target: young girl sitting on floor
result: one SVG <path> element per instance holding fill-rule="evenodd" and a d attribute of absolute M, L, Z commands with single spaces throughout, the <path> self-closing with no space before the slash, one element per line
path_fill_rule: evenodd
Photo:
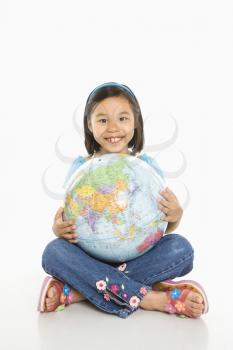
<path fill-rule="evenodd" d="M 63 220 L 63 207 L 59 208 L 54 220 L 53 231 L 57 237 L 48 244 L 43 252 L 42 261 L 43 270 L 51 276 L 45 277 L 41 290 L 38 306 L 38 312 L 48 312 L 62 310 L 66 305 L 79 302 L 86 299 L 104 312 L 110 313 L 125 318 L 140 308 L 147 310 L 163 311 L 187 317 L 197 318 L 208 311 L 208 301 L 204 290 L 197 282 L 189 280 L 171 281 L 177 277 L 184 276 L 193 269 L 194 250 L 188 240 L 178 233 L 169 234 L 177 228 L 184 213 L 175 195 L 168 187 L 164 191 L 160 192 L 161 197 L 159 207 L 165 214 L 161 219 L 169 222 L 164 236 L 155 244 L 153 248 L 142 255 L 132 260 L 123 262 L 121 264 L 104 262 L 89 255 L 79 247 L 74 222 L 69 220 Z M 139 104 L 133 92 L 125 85 L 111 82 L 100 85 L 91 92 L 87 100 L 84 113 L 85 146 L 88 153 L 88 157 L 78 156 L 73 163 L 67 176 L 66 181 L 79 166 L 89 159 L 108 153 L 123 153 L 138 157 L 151 165 L 163 177 L 163 173 L 154 159 L 142 151 L 144 143 L 143 121 Z"/>

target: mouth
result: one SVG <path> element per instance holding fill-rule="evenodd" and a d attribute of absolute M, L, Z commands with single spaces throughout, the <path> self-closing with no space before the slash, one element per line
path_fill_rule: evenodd
<path fill-rule="evenodd" d="M 116 144 L 120 143 L 123 138 L 124 137 L 113 137 L 115 138 L 112 137 L 110 138 L 105 138 L 106 141 L 110 144 Z"/>

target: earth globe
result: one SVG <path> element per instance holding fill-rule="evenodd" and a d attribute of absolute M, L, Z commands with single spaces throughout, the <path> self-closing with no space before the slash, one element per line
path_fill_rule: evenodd
<path fill-rule="evenodd" d="M 165 188 L 165 180 L 157 173 L 155 169 L 143 160 L 131 155 L 120 153 L 108 153 L 96 158 L 89 159 L 78 168 L 71 177 L 65 192 L 64 201 L 64 209 L 63 218 L 67 220 L 75 220 L 76 228 L 78 239 L 77 245 L 87 253 L 93 257 L 108 262 L 119 263 L 131 260 L 149 251 L 159 240 L 165 232 L 168 223 L 160 218 L 165 215 L 158 207 L 157 199 L 161 190 Z"/>

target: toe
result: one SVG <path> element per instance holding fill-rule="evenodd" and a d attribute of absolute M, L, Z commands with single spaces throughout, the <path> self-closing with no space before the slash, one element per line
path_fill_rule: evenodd
<path fill-rule="evenodd" d="M 192 314 L 194 318 L 197 318 L 201 316 L 201 313 L 196 313 L 198 312 L 193 311 Z"/>
<path fill-rule="evenodd" d="M 56 288 L 52 287 L 50 287 L 47 292 L 45 304 L 48 311 L 52 310 L 57 301 L 58 298 L 58 294 Z"/>
<path fill-rule="evenodd" d="M 46 304 L 45 302 L 46 306 L 46 309 L 49 310 L 51 309 L 52 305 L 51 301 L 48 297 L 46 300 Z"/>
<path fill-rule="evenodd" d="M 198 317 L 202 315 L 203 311 L 203 309 L 204 305 L 202 304 L 193 303 L 190 305 L 190 309 L 194 316 Z"/>
<path fill-rule="evenodd" d="M 202 313 L 202 311 L 194 308 L 191 309 L 192 314 L 196 317 L 200 317 Z"/>
<path fill-rule="evenodd" d="M 200 312 L 202 311 L 203 307 L 203 305 L 202 304 L 192 303 L 192 308 Z"/>
<path fill-rule="evenodd" d="M 50 287 L 47 293 L 47 296 L 50 298 L 54 298 L 56 296 L 57 292 L 55 288 L 54 287 Z"/>
<path fill-rule="evenodd" d="M 190 298 L 188 298 L 194 302 L 199 303 L 197 304 L 202 304 L 203 300 L 202 296 L 198 293 L 194 292 L 190 293 Z"/>
<path fill-rule="evenodd" d="M 198 317 L 202 314 L 204 305 L 202 304 L 200 304 L 189 299 L 189 300 L 187 299 L 185 303 L 188 310 L 192 313 L 194 317 Z"/>

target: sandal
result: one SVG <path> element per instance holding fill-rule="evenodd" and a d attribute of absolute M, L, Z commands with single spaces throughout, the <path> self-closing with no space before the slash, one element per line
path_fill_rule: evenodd
<path fill-rule="evenodd" d="M 168 313 L 172 314 L 176 313 L 180 317 L 189 317 L 194 318 L 193 314 L 186 309 L 184 303 L 188 295 L 191 291 L 199 293 L 203 299 L 204 310 L 203 308 L 202 314 L 208 313 L 209 309 L 209 305 L 207 297 L 205 292 L 202 286 L 196 282 L 192 280 L 183 280 L 179 281 L 165 280 L 167 281 L 160 282 L 153 285 L 152 290 L 159 291 L 165 291 L 168 298 L 168 302 L 165 306 L 164 311 L 168 312 Z"/>
<path fill-rule="evenodd" d="M 71 304 L 73 298 L 71 290 L 69 286 L 54 278 L 49 276 L 46 276 L 44 280 L 41 289 L 37 310 L 42 313 L 45 312 L 60 311 L 64 310 L 65 306 Z M 47 309 L 46 311 L 46 306 L 45 302 L 48 289 L 53 286 L 59 291 L 60 297 L 59 301 L 55 304 L 53 309 L 48 311 Z"/>

